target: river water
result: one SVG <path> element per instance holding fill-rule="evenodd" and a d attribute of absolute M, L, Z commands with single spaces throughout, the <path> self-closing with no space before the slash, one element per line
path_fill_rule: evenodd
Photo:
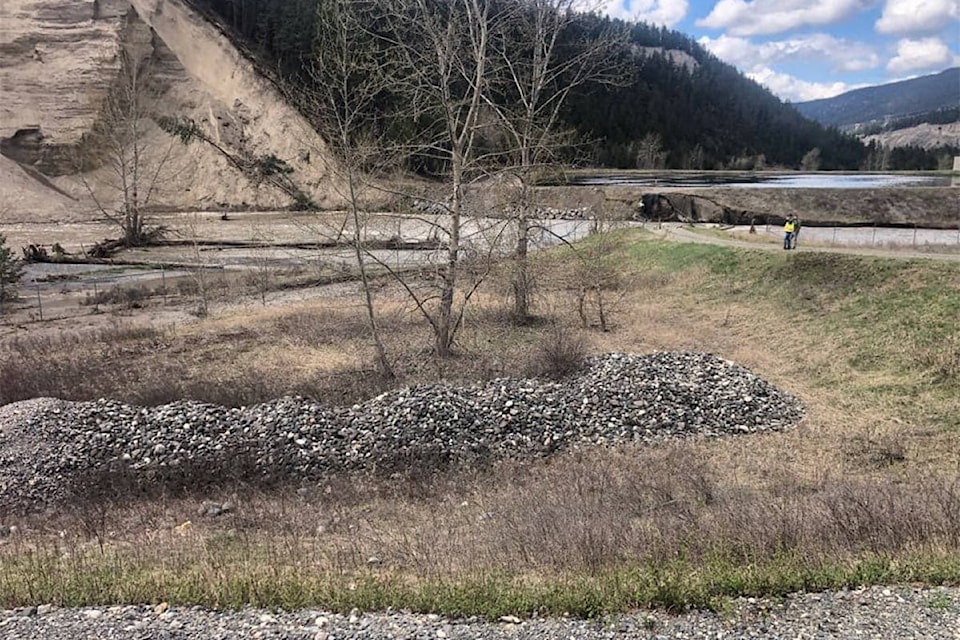
<path fill-rule="evenodd" d="M 616 185 L 650 187 L 714 187 L 749 188 L 864 189 L 898 187 L 925 187 L 950 186 L 954 178 L 947 175 L 885 174 L 867 173 L 759 173 L 755 172 L 735 173 L 720 173 L 704 172 L 698 173 L 676 172 L 653 173 L 645 172 L 625 172 L 621 174 L 583 174 L 571 177 L 567 184 L 574 185 Z"/>

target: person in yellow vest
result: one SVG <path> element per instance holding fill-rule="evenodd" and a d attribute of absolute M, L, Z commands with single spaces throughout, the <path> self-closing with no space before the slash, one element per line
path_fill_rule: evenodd
<path fill-rule="evenodd" d="M 795 228 L 795 224 L 793 216 L 789 216 L 786 220 L 784 227 L 784 234 L 785 232 L 783 247 L 784 249 L 788 250 L 792 248 L 792 241 Z"/>

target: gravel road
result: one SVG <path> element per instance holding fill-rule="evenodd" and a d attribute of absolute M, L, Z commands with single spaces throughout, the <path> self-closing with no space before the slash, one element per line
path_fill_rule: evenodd
<path fill-rule="evenodd" d="M 311 610 L 288 613 L 248 609 L 236 612 L 213 612 L 205 609 L 158 606 L 125 606 L 73 609 L 42 606 L 0 612 L 0 640 L 232 640 L 236 639 L 291 640 L 469 640 L 557 640 L 674 639 L 867 640 L 960 640 L 960 588 L 916 588 L 904 587 L 875 587 L 838 592 L 797 594 L 778 600 L 746 598 L 735 600 L 722 613 L 696 612 L 674 615 L 659 611 L 643 612 L 591 621 L 565 618 L 519 620 L 511 617 L 492 622 L 475 619 L 450 620 L 439 616 L 403 613 L 355 613 L 343 615 Z"/>
<path fill-rule="evenodd" d="M 883 258 L 937 260 L 951 262 L 960 261 L 960 233 L 956 230 L 918 230 L 915 236 L 913 229 L 873 228 L 852 227 L 848 228 L 804 226 L 802 230 L 797 250 L 803 252 L 824 253 Z M 769 242 L 760 242 L 746 239 L 748 227 L 735 227 L 727 237 L 715 236 L 696 232 L 696 228 L 717 229 L 716 224 L 705 224 L 694 227 L 681 223 L 665 223 L 661 225 L 648 224 L 646 228 L 664 239 L 684 243 L 708 244 L 755 250 L 782 251 L 782 230 L 778 227 L 757 227 L 761 237 L 769 238 Z"/>

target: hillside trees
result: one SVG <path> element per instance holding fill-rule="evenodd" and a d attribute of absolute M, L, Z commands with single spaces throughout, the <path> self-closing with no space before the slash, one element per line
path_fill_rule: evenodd
<path fill-rule="evenodd" d="M 660 134 L 665 152 L 664 168 L 681 168 L 695 164 L 707 169 L 728 167 L 734 160 L 763 155 L 767 166 L 798 167 L 805 153 L 816 146 L 822 150 L 822 169 L 857 169 L 867 154 L 859 140 L 803 118 L 798 111 L 714 56 L 685 34 L 642 23 L 632 24 L 583 11 L 569 3 L 570 8 L 559 43 L 601 38 L 612 30 L 627 30 L 628 35 L 610 57 L 623 63 L 628 73 L 625 83 L 601 87 L 588 83 L 572 88 L 559 115 L 560 130 L 574 130 L 579 138 L 593 141 L 592 164 L 625 168 L 636 166 L 636 144 L 649 133 Z M 219 15 L 223 24 L 235 30 L 236 36 L 261 57 L 261 66 L 278 71 L 291 83 L 309 82 L 308 68 L 315 36 L 314 16 L 322 0 L 193 0 Z M 425 123 L 416 107 L 407 118 L 397 118 L 391 126 L 401 142 Z M 521 60 L 531 50 L 530 41 L 520 37 L 521 29 L 507 30 L 512 60 Z M 518 2 L 496 2 L 497 12 L 521 11 L 530 17 L 544 0 L 522 0 Z M 409 167 L 428 174 L 443 170 L 440 158 L 413 154 Z M 383 27 L 391 2 L 370 2 L 376 15 L 367 28 L 373 30 Z M 449 0 L 434 0 L 428 4 L 429 11 L 448 11 Z M 387 110 L 397 106 L 387 94 L 380 106 Z M 561 6 L 560 0 L 552 0 L 547 5 Z M 563 160 L 575 158 L 571 152 Z"/>

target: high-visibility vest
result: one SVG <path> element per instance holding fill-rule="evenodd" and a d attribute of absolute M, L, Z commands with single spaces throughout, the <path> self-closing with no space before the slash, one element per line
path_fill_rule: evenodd
<path fill-rule="evenodd" d="M 794 222 L 790 221 L 787 221 L 784 226 L 784 231 L 787 233 L 793 233 L 795 229 L 795 227 Z"/>

